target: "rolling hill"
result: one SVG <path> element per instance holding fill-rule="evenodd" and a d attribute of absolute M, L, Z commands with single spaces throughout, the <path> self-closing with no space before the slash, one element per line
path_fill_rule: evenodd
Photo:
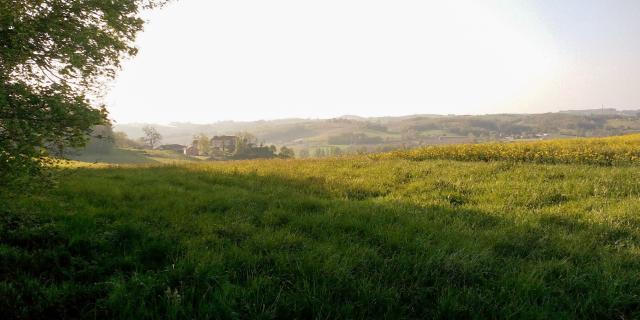
<path fill-rule="evenodd" d="M 606 136 L 640 132 L 640 115 L 638 111 L 606 109 L 606 113 L 599 109 L 540 114 L 507 114 L 464 116 L 418 115 L 398 117 L 388 117 L 368 118 L 353 116 L 347 116 L 331 119 L 286 119 L 265 121 L 243 122 L 226 121 L 209 124 L 174 123 L 167 125 L 154 125 L 163 136 L 163 143 L 190 144 L 194 135 L 204 133 L 209 136 L 242 132 L 248 132 L 256 136 L 259 142 L 291 147 L 298 151 L 305 149 L 312 151 L 319 148 L 338 147 L 346 151 L 362 150 L 375 151 L 415 147 L 427 145 L 493 141 Z M 142 136 L 142 127 L 148 124 L 116 124 L 114 130 L 124 132 L 131 138 L 138 138 Z"/>

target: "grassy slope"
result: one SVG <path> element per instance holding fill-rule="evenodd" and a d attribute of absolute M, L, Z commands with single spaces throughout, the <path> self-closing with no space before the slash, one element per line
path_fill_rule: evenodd
<path fill-rule="evenodd" d="M 148 318 L 251 318 L 260 317 L 337 318 L 404 317 L 627 318 L 640 317 L 640 269 L 639 250 L 640 172 L 637 167 L 612 167 L 436 161 L 376 160 L 364 158 L 247 161 L 181 165 L 73 169 L 61 182 L 59 187 L 44 195 L 20 198 L 0 207 L 0 314 L 28 317 L 51 315 Z"/>
<path fill-rule="evenodd" d="M 72 155 L 71 158 L 76 161 L 91 163 L 129 164 L 148 164 L 169 163 L 193 161 L 195 158 L 190 158 L 176 152 L 167 150 L 151 150 L 123 149 L 115 148 L 107 153 L 90 153 L 86 152 L 79 155 Z"/>
<path fill-rule="evenodd" d="M 158 162 L 151 159 L 145 154 L 144 150 L 120 149 L 115 149 L 108 153 L 88 153 L 86 152 L 79 155 L 72 155 L 71 158 L 77 161 L 92 163 L 102 163 L 125 164 L 133 164 L 154 163 Z"/>

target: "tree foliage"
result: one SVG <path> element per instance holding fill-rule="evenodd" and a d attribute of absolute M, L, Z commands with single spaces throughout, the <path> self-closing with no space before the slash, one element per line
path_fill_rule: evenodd
<path fill-rule="evenodd" d="M 150 0 L 88 0 L 84 1 L 62 0 L 0 0 L 0 186 L 21 179 L 26 180 L 41 173 L 51 155 L 61 154 L 64 147 L 78 147 L 84 145 L 93 126 L 108 123 L 106 108 L 94 102 L 100 93 L 103 81 L 114 77 L 123 58 L 135 55 L 137 51 L 134 45 L 136 34 L 142 30 L 144 22 L 139 16 L 141 9 L 158 6 L 163 3 Z"/>
<path fill-rule="evenodd" d="M 125 132 L 113 132 L 113 137 L 115 146 L 119 148 L 140 148 L 143 146 L 140 144 L 136 141 L 129 138 Z"/>
<path fill-rule="evenodd" d="M 294 158 L 295 156 L 294 150 L 285 146 L 282 146 L 280 149 L 279 153 L 279 157 L 284 158 Z"/>
<path fill-rule="evenodd" d="M 240 132 L 236 134 L 236 138 L 235 142 L 236 142 L 235 148 L 234 155 L 243 155 L 251 152 L 252 147 L 254 147 L 257 142 L 257 138 L 252 134 L 248 132 Z"/>
<path fill-rule="evenodd" d="M 202 133 L 201 134 L 194 137 L 197 142 L 197 147 L 198 149 L 201 154 L 207 155 L 211 153 L 211 140 L 206 134 Z"/>
<path fill-rule="evenodd" d="M 156 147 L 154 146 L 160 143 L 162 136 L 155 127 L 147 125 L 147 126 L 143 127 L 143 131 L 145 136 L 143 138 L 144 141 L 147 146 L 152 149 Z"/>

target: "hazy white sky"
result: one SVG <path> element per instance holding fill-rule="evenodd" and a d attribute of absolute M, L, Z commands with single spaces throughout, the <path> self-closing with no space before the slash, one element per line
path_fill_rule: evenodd
<path fill-rule="evenodd" d="M 163 9 L 148 14 L 149 23 L 138 39 L 139 56 L 127 61 L 105 100 L 112 118 L 119 123 L 138 122 L 166 123 L 176 121 L 203 123 L 221 120 L 251 120 L 293 117 L 322 118 L 349 114 L 365 116 L 402 115 L 422 113 L 457 114 L 497 113 L 501 112 L 528 113 L 591 107 L 640 108 L 640 0 L 565 0 L 561 1 L 471 0 L 412 1 L 408 0 L 287 0 L 178 0 Z"/>

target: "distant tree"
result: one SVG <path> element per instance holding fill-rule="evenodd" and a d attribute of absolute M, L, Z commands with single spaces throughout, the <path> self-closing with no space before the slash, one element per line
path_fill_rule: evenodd
<path fill-rule="evenodd" d="M 114 132 L 113 134 L 115 147 L 122 148 L 141 148 L 142 144 L 129 138 L 125 132 Z"/>
<path fill-rule="evenodd" d="M 299 158 L 308 158 L 310 155 L 309 150 L 307 149 L 301 149 L 298 154 Z"/>
<path fill-rule="evenodd" d="M 319 148 L 315 149 L 314 153 L 314 157 L 322 157 L 326 156 L 325 150 L 322 148 Z"/>
<path fill-rule="evenodd" d="M 250 154 L 252 147 L 254 147 L 257 142 L 257 138 L 250 133 L 246 132 L 240 132 L 236 134 L 236 142 L 234 154 L 236 157 Z"/>
<path fill-rule="evenodd" d="M 279 157 L 284 158 L 291 158 L 295 157 L 295 153 L 294 153 L 293 149 L 289 148 L 285 146 L 283 146 L 280 148 Z"/>
<path fill-rule="evenodd" d="M 211 151 L 211 140 L 206 134 L 202 133 L 193 138 L 197 141 L 197 148 L 200 154 L 208 155 Z"/>
<path fill-rule="evenodd" d="M 162 137 L 155 127 L 147 125 L 142 128 L 144 135 L 143 139 L 146 145 L 150 147 L 152 149 L 161 141 Z"/>

